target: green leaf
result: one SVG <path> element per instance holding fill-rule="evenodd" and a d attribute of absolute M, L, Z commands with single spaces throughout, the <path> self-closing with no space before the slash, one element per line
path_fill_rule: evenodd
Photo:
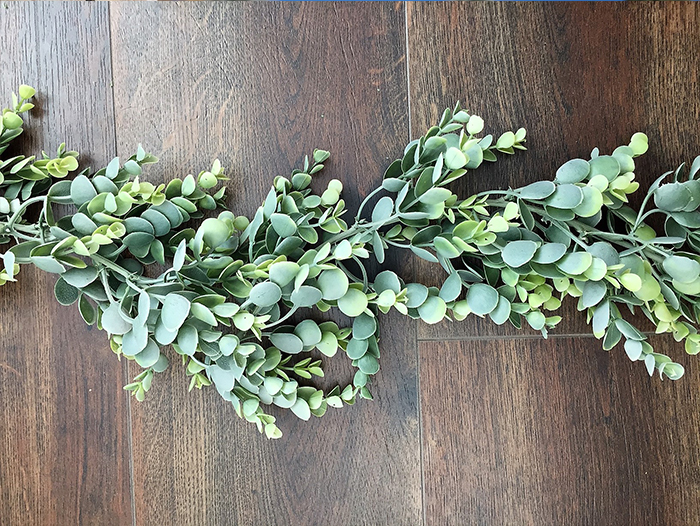
<path fill-rule="evenodd" d="M 588 162 L 582 159 L 573 159 L 568 161 L 559 168 L 556 173 L 555 181 L 560 184 L 571 183 L 577 183 L 586 179 L 590 171 L 590 167 Z"/>
<path fill-rule="evenodd" d="M 406 295 L 407 299 L 406 307 L 411 308 L 417 308 L 421 306 L 425 301 L 428 298 L 429 292 L 428 288 L 424 285 L 417 283 L 410 283 L 406 285 L 407 293 Z"/>
<path fill-rule="evenodd" d="M 294 330 L 294 334 L 302 340 L 304 347 L 314 347 L 322 340 L 322 333 L 318 325 L 314 320 L 304 320 L 298 324 Z"/>
<path fill-rule="evenodd" d="M 271 281 L 282 287 L 286 286 L 293 281 L 299 271 L 300 268 L 298 263 L 291 261 L 281 261 L 270 265 L 268 270 L 269 276 Z"/>
<path fill-rule="evenodd" d="M 316 346 L 321 353 L 328 357 L 332 357 L 336 354 L 338 347 L 338 341 L 337 337 L 334 333 L 330 332 L 324 332 L 321 340 Z"/>
<path fill-rule="evenodd" d="M 254 285 L 249 294 L 249 301 L 260 307 L 268 307 L 277 303 L 281 298 L 282 293 L 280 287 L 276 284 L 272 282 L 262 282 Z"/>
<path fill-rule="evenodd" d="M 68 270 L 62 274 L 62 278 L 69 284 L 79 289 L 82 289 L 91 283 L 96 280 L 98 274 L 96 268 L 92 266 L 88 266 L 84 268 L 75 268 Z"/>
<path fill-rule="evenodd" d="M 363 340 L 359 340 L 353 337 L 348 343 L 346 350 L 346 354 L 351 360 L 355 360 L 359 359 L 367 353 L 369 346 L 369 342 L 367 339 Z"/>
<path fill-rule="evenodd" d="M 357 364 L 360 371 L 367 375 L 371 375 L 376 374 L 379 370 L 379 364 L 377 358 L 370 353 L 366 353 L 364 356 L 359 359 Z"/>
<path fill-rule="evenodd" d="M 399 278 L 393 271 L 386 270 L 379 273 L 375 278 L 373 285 L 374 290 L 378 293 L 381 293 L 386 290 L 392 290 L 395 294 L 399 294 L 401 290 L 401 284 Z"/>
<path fill-rule="evenodd" d="M 365 340 L 375 334 L 377 329 L 377 325 L 376 318 L 364 313 L 354 319 L 352 331 L 353 338 L 360 340 Z"/>
<path fill-rule="evenodd" d="M 594 216 L 600 211 L 603 206 L 603 194 L 597 189 L 590 186 L 586 186 L 581 188 L 583 195 L 583 201 L 577 206 L 573 210 L 574 213 L 581 217 L 590 217 Z"/>
<path fill-rule="evenodd" d="M 451 170 L 456 170 L 461 168 L 465 166 L 468 161 L 466 157 L 459 148 L 449 147 L 445 153 L 444 158 L 444 162 L 445 166 Z"/>
<path fill-rule="evenodd" d="M 444 300 L 437 296 L 429 296 L 418 309 L 418 313 L 424 322 L 430 324 L 438 323 L 444 319 L 447 311 L 447 308 Z"/>
<path fill-rule="evenodd" d="M 79 207 L 83 204 L 88 202 L 97 196 L 97 191 L 87 177 L 83 175 L 79 175 L 72 181 L 70 193 L 71 199 L 75 205 Z"/>
<path fill-rule="evenodd" d="M 123 335 L 130 331 L 132 326 L 125 318 L 126 314 L 122 312 L 121 308 L 118 303 L 113 303 L 102 313 L 101 323 L 104 330 L 114 335 Z"/>
<path fill-rule="evenodd" d="M 452 243 L 443 237 L 439 236 L 433 240 L 433 244 L 438 253 L 442 256 L 447 259 L 451 259 L 459 257 L 461 253 L 461 251 L 455 247 Z"/>
<path fill-rule="evenodd" d="M 462 281 L 459 275 L 455 271 L 448 276 L 448 277 L 443 284 L 439 292 L 439 297 L 443 299 L 446 302 L 451 302 L 457 299 L 461 293 L 462 289 Z"/>
<path fill-rule="evenodd" d="M 473 313 L 482 316 L 488 314 L 496 308 L 499 302 L 500 297 L 496 289 L 488 285 L 480 283 L 475 283 L 469 287 L 466 298 L 469 308 Z"/>
<path fill-rule="evenodd" d="M 528 323 L 533 329 L 538 330 L 543 329 L 546 321 L 544 314 L 538 311 L 532 311 L 526 315 L 526 319 Z"/>
<path fill-rule="evenodd" d="M 151 367 L 155 365 L 158 361 L 160 357 L 160 351 L 158 346 L 153 340 L 149 338 L 147 344 L 143 350 L 139 353 L 134 356 L 135 360 L 141 367 L 146 369 Z"/>
<path fill-rule="evenodd" d="M 687 257 L 674 255 L 664 259 L 662 264 L 665 272 L 675 280 L 682 283 L 691 283 L 700 276 L 700 264 L 696 261 Z"/>
<path fill-rule="evenodd" d="M 558 243 L 547 243 L 539 247 L 532 259 L 533 262 L 543 264 L 549 264 L 557 262 L 563 257 L 567 250 L 566 244 Z"/>
<path fill-rule="evenodd" d="M 304 345 L 302 339 L 294 334 L 282 332 L 278 332 L 271 335 L 270 338 L 271 343 L 281 351 L 288 354 L 297 354 L 303 351 Z"/>
<path fill-rule="evenodd" d="M 182 295 L 171 293 L 165 297 L 161 314 L 161 318 L 166 329 L 171 332 L 177 331 L 183 324 L 190 312 L 190 301 Z"/>
<path fill-rule="evenodd" d="M 344 314 L 350 317 L 356 317 L 364 312 L 368 305 L 368 300 L 366 295 L 358 289 L 351 288 L 347 290 L 345 295 L 338 300 L 338 307 Z"/>
<path fill-rule="evenodd" d="M 197 330 L 192 325 L 184 324 L 179 329 L 177 335 L 177 345 L 184 354 L 188 356 L 193 356 L 197 350 L 197 347 L 199 343 L 199 336 Z"/>
<path fill-rule="evenodd" d="M 87 325 L 94 325 L 97 319 L 97 310 L 90 302 L 85 295 L 81 295 L 79 302 L 79 309 L 81 316 Z"/>
<path fill-rule="evenodd" d="M 583 200 L 583 193 L 580 187 L 572 184 L 562 184 L 557 186 L 553 194 L 545 200 L 546 205 L 553 208 L 564 209 L 572 209 L 580 205 Z"/>
<path fill-rule="evenodd" d="M 288 215 L 277 213 L 271 215 L 270 219 L 272 226 L 275 231 L 280 237 L 285 238 L 291 236 L 295 234 L 297 230 L 297 225 Z"/>
<path fill-rule="evenodd" d="M 547 198 L 553 194 L 557 188 L 557 185 L 550 181 L 538 181 L 517 190 L 518 193 L 522 199 L 535 200 L 542 200 Z"/>
<path fill-rule="evenodd" d="M 377 203 L 374 208 L 372 212 L 371 219 L 373 223 L 382 223 L 389 219 L 393 213 L 394 207 L 394 202 L 391 197 L 387 196 L 383 196 Z"/>
<path fill-rule="evenodd" d="M 511 267 L 516 268 L 528 263 L 533 257 L 538 248 L 538 244 L 536 242 L 529 240 L 510 241 L 504 248 L 501 254 L 504 262 Z"/>
<path fill-rule="evenodd" d="M 442 203 L 452 195 L 451 191 L 445 188 L 433 187 L 435 188 L 431 188 L 419 197 L 419 201 L 426 204 L 430 205 L 434 205 Z"/>
<path fill-rule="evenodd" d="M 575 252 L 573 253 L 569 253 L 556 263 L 556 266 L 563 272 L 570 275 L 581 275 L 592 265 L 592 257 L 590 253 L 586 252 Z"/>
<path fill-rule="evenodd" d="M 612 156 L 604 155 L 606 156 L 598 156 L 590 161 L 590 174 L 593 176 L 600 174 L 604 175 L 609 181 L 614 180 L 620 173 L 620 166 L 618 161 Z"/>
<path fill-rule="evenodd" d="M 323 300 L 332 301 L 342 298 L 347 293 L 349 285 L 349 280 L 345 273 L 339 269 L 330 269 L 322 272 L 317 279 L 317 283 L 322 293 Z"/>
<path fill-rule="evenodd" d="M 77 301 L 80 295 L 80 291 L 75 287 L 67 283 L 60 277 L 56 282 L 54 288 L 54 293 L 57 300 L 61 305 L 67 306 L 71 305 Z"/>
<path fill-rule="evenodd" d="M 489 313 L 491 320 L 498 325 L 502 325 L 509 319 L 511 312 L 511 304 L 506 297 L 500 296 L 497 305 L 495 309 Z"/>
<path fill-rule="evenodd" d="M 207 246 L 211 248 L 216 248 L 223 244 L 230 238 L 231 232 L 229 226 L 222 220 L 215 218 L 206 218 L 198 229 L 203 235 L 202 239 Z"/>
<path fill-rule="evenodd" d="M 584 308 L 592 307 L 596 305 L 604 298 L 607 291 L 607 287 L 603 281 L 586 281 L 583 287 L 581 301 Z"/>
<path fill-rule="evenodd" d="M 299 418 L 306 421 L 310 418 L 311 414 L 308 402 L 307 402 L 302 398 L 297 398 L 296 402 L 290 408 L 293 413 Z"/>
<path fill-rule="evenodd" d="M 322 292 L 318 289 L 312 286 L 302 285 L 292 293 L 290 298 L 293 304 L 298 308 L 305 307 L 311 307 L 322 300 Z"/>

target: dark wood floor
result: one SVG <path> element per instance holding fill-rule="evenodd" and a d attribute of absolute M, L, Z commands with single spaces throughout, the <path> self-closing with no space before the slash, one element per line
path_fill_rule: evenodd
<path fill-rule="evenodd" d="M 670 340 L 658 339 L 687 368 L 687 377 L 675 383 L 649 379 L 641 365 L 630 363 L 620 348 L 605 354 L 572 304 L 557 335 L 548 340 L 476 319 L 427 327 L 390 314 L 385 321 L 381 370 L 374 387 L 375 399 L 305 423 L 289 415 L 280 416 L 285 438 L 267 442 L 213 392 L 187 392 L 187 380 L 177 367 L 160 377 L 143 404 L 132 403 L 120 388 L 132 372 L 110 352 L 104 334 L 87 329 L 73 309 L 59 307 L 53 299 L 51 277 L 25 268 L 18 283 L 0 289 L 0 525 L 468 525 L 628 525 L 700 525 L 700 367 Z M 0 9 L 0 94 L 26 81 L 41 91 L 25 144 L 34 151 L 56 148 L 61 141 L 86 153 L 91 166 L 132 153 L 139 141 L 162 160 L 147 176 L 157 182 L 199 171 L 217 156 L 229 170 L 232 208 L 249 214 L 263 198 L 274 175 L 289 173 L 314 146 L 332 150 L 328 173 L 343 180 L 351 206 L 376 185 L 389 162 L 457 99 L 484 117 L 491 130 L 526 126 L 530 152 L 475 172 L 455 189 L 462 194 L 549 178 L 563 160 L 625 143 L 636 130 L 648 132 L 652 146 L 637 170 L 642 184 L 700 153 L 700 11 L 694 3 L 636 4 L 364 3 L 360 4 L 194 3 L 3 3 Z M 396 255 L 389 263 L 409 279 L 436 280 L 435 268 Z"/>

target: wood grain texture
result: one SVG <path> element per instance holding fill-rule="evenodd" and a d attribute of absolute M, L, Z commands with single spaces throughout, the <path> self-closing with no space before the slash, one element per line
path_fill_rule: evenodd
<path fill-rule="evenodd" d="M 109 348 L 104 334 L 87 328 L 76 309 L 59 306 L 53 296 L 54 278 L 38 270 L 23 268 L 16 283 L 4 285 L 0 291 L 0 401 L 0 522 L 3 526 L 88 524 L 123 525 L 132 523 L 126 394 L 122 390 L 124 369 Z M 113 106 L 111 98 L 108 11 L 106 4 L 4 3 L 0 9 L 0 31 L 3 50 L 0 56 L 0 91 L 3 97 L 25 82 L 38 88 L 37 107 L 28 119 L 29 129 L 20 141 L 20 152 L 40 154 L 41 150 L 54 151 L 63 139 L 69 147 L 90 153 L 82 161 L 84 165 L 107 162 L 114 149 Z"/>
<path fill-rule="evenodd" d="M 650 151 L 637 162 L 637 176 L 644 189 L 662 173 L 700 154 L 698 80 L 700 69 L 700 10 L 692 3 L 631 4 L 627 3 L 425 3 L 408 3 L 408 31 L 412 136 L 418 136 L 439 118 L 442 109 L 460 99 L 465 107 L 486 119 L 487 131 L 496 134 L 523 126 L 529 131 L 527 145 L 531 150 L 482 168 L 456 183 L 454 191 L 463 197 L 482 190 L 522 186 L 537 180 L 552 178 L 558 166 L 570 158 L 586 156 L 595 145 L 605 152 L 627 142 L 633 133 L 642 130 L 650 136 Z M 508 335 L 520 333 L 509 325 L 500 327 L 474 318 L 461 323 L 419 327 L 419 338 Z M 556 332 L 572 334 L 589 334 L 584 317 L 575 311 L 575 302 L 570 302 L 564 310 L 565 321 Z M 444 279 L 433 265 L 420 262 L 416 274 L 434 281 Z"/>
<path fill-rule="evenodd" d="M 400 152 L 408 138 L 403 12 L 402 6 L 389 3 L 356 5 L 322 4 L 227 3 L 174 5 L 164 3 L 137 6 L 111 5 L 118 148 L 121 155 L 128 155 L 139 141 L 162 160 L 147 176 L 155 181 L 199 171 L 218 156 L 230 175 L 230 202 L 234 212 L 250 214 L 261 203 L 275 175 L 290 173 L 314 147 L 329 149 L 333 155 L 315 188 L 321 188 L 332 176 L 342 180 L 350 210 L 379 181 L 388 161 Z M 407 321 L 390 316 L 382 343 L 382 368 L 373 390 L 376 400 L 329 413 L 322 419 L 302 422 L 286 412 L 275 412 L 285 437 L 270 443 L 249 424 L 241 422 L 213 390 L 186 394 L 187 379 L 177 364 L 155 381 L 146 401 L 133 409 L 136 520 L 138 524 L 344 524 L 418 524 L 421 516 L 420 462 L 417 410 L 415 326 Z M 340 355 L 332 361 L 326 376 L 348 381 L 351 374 Z M 411 276 L 410 263 L 401 270 Z"/>
<path fill-rule="evenodd" d="M 665 526 L 700 523 L 700 419 L 697 412 L 700 371 L 694 363 L 680 382 L 662 382 L 656 377 L 650 380 L 641 363 L 629 371 L 625 352 L 600 353 L 590 339 L 561 337 L 548 340 L 509 340 L 420 343 L 421 397 L 425 475 L 426 525 L 476 524 L 601 525 L 639 524 Z"/>

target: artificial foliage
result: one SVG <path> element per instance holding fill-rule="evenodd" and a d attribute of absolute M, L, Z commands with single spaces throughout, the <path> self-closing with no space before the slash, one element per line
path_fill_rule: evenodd
<path fill-rule="evenodd" d="M 628 205 L 628 196 L 638 190 L 634 159 L 648 150 L 647 136 L 639 132 L 609 155 L 593 150 L 589 158 L 565 161 L 552 177 L 517 189 L 491 190 L 461 199 L 450 190 L 450 184 L 488 162 L 524 149 L 525 130 L 482 136 L 483 120 L 457 106 L 444 112 L 438 124 L 410 143 L 352 217 L 341 198 L 342 182 L 333 179 L 319 196 L 310 189 L 312 178 L 319 178 L 330 153 L 319 150 L 288 178 L 279 176 L 252 219 L 234 214 L 226 205 L 223 167 L 216 160 L 210 169 L 159 185 L 143 180 L 143 169 L 158 160 L 140 147 L 128 160 L 113 159 L 106 167 L 78 172 L 78 154 L 61 145 L 55 155 L 36 157 L 9 153 L 8 146 L 23 132 L 23 114 L 31 109 L 35 89 L 23 84 L 0 122 L 0 243 L 4 250 L 0 284 L 15 281 L 21 264 L 31 264 L 56 275 L 55 296 L 62 305 L 76 304 L 85 322 L 107 331 L 112 351 L 144 369 L 126 388 L 140 402 L 170 360 L 181 363 L 193 389 L 213 385 L 237 413 L 271 438 L 282 436 L 267 406 L 289 409 L 303 420 L 370 396 L 370 377 L 379 371 L 381 317 L 391 309 L 429 324 L 475 316 L 487 317 L 496 324 L 528 325 L 544 335 L 563 320 L 556 314 L 566 296 L 574 297 L 606 351 L 621 344 L 630 359 L 674 381 L 683 375 L 683 367 L 655 349 L 629 320 L 636 309 L 644 313 L 660 333 L 672 333 L 690 355 L 700 352 L 700 234 L 700 156 L 690 166 L 662 174 L 649 188 L 638 211 Z M 439 288 L 408 282 L 389 269 L 370 277 L 365 265 L 372 257 L 381 265 L 388 250 L 404 251 L 443 267 L 445 279 Z M 313 377 L 324 376 L 322 358 L 344 354 L 356 369 L 352 382 L 325 392 L 313 386 Z M 314 321 L 314 312 L 338 308 L 349 320 L 347 326 Z M 662 233 L 648 224 L 650 216 L 659 216 Z"/>

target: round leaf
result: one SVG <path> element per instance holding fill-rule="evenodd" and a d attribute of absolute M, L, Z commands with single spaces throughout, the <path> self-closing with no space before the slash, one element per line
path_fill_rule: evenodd
<path fill-rule="evenodd" d="M 582 159 L 572 159 L 563 164 L 557 171 L 555 181 L 560 184 L 569 183 L 577 183 L 586 179 L 590 171 L 590 167 L 588 162 Z"/>
<path fill-rule="evenodd" d="M 260 307 L 268 307 L 277 303 L 281 298 L 282 293 L 280 288 L 276 283 L 270 282 L 262 282 L 254 285 L 249 294 L 249 300 L 254 304 Z"/>
<path fill-rule="evenodd" d="M 164 301 L 161 315 L 161 319 L 165 328 L 171 332 L 177 331 L 183 324 L 190 312 L 190 301 L 182 295 L 172 293 L 167 295 Z"/>
<path fill-rule="evenodd" d="M 337 300 L 344 296 L 348 290 L 349 282 L 345 273 L 339 269 L 330 269 L 322 272 L 317 279 L 317 283 L 322 293 L 322 298 L 325 300 L 332 301 Z"/>
<path fill-rule="evenodd" d="M 343 297 L 338 300 L 338 306 L 341 311 L 348 316 L 352 317 L 356 317 L 364 312 L 368 305 L 368 300 L 366 295 L 358 289 L 350 288 Z"/>
<path fill-rule="evenodd" d="M 468 290 L 466 300 L 471 311 L 475 314 L 483 316 L 493 311 L 498 305 L 500 297 L 496 289 L 488 285 L 480 283 L 475 283 L 470 286 Z"/>
<path fill-rule="evenodd" d="M 538 244 L 536 242 L 529 240 L 519 240 L 509 242 L 504 248 L 501 255 L 504 262 L 511 267 L 516 268 L 528 263 L 533 257 L 538 248 Z"/>
<path fill-rule="evenodd" d="M 695 260 L 682 256 L 675 256 L 675 255 L 666 258 L 663 262 L 663 267 L 666 272 L 670 276 L 675 280 L 682 283 L 689 283 L 695 281 L 700 275 L 700 264 Z"/>
<path fill-rule="evenodd" d="M 443 320 L 445 316 L 447 308 L 444 300 L 437 296 L 430 296 L 418 309 L 418 313 L 423 321 L 429 324 L 434 324 Z"/>

